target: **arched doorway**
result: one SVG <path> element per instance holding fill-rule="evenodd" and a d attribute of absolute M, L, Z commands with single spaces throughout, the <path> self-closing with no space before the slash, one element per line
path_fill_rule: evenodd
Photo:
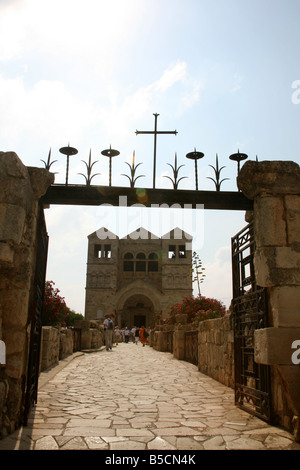
<path fill-rule="evenodd" d="M 146 295 L 140 294 L 134 294 L 127 298 L 127 299 L 124 303 L 121 315 L 121 327 L 131 327 L 135 326 L 139 327 L 144 326 L 149 327 L 152 323 L 154 312 L 154 307 L 152 301 Z"/>

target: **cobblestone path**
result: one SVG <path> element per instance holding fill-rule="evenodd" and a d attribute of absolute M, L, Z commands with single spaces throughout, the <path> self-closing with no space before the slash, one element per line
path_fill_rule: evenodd
<path fill-rule="evenodd" d="M 289 449 L 300 450 L 300 444 L 295 443 L 288 432 L 269 425 L 234 406 L 233 390 L 200 373 L 195 365 L 174 359 L 170 353 L 161 353 L 147 346 L 123 343 L 108 352 L 104 350 L 91 353 L 81 353 L 61 362 L 58 366 L 48 372 L 41 373 L 38 402 L 31 413 L 28 425 L 0 441 L 0 450 L 22 449 L 43 450 L 79 450 L 83 449 L 116 450 L 228 450 L 234 449 L 253 450 Z"/>

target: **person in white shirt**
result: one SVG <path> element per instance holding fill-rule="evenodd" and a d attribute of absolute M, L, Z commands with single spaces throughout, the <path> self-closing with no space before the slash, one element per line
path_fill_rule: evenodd
<path fill-rule="evenodd" d="M 113 350 L 112 349 L 112 344 L 113 334 L 114 328 L 113 323 L 108 313 L 103 316 L 105 317 L 104 322 L 105 342 L 105 346 L 107 351 Z"/>
<path fill-rule="evenodd" d="M 133 344 L 135 341 L 135 335 L 136 327 L 135 326 L 131 329 L 131 334 Z"/>
<path fill-rule="evenodd" d="M 121 331 L 119 327 L 117 326 L 116 326 L 114 331 L 115 335 L 115 339 L 116 345 L 118 345 L 120 340 L 121 340 Z"/>
<path fill-rule="evenodd" d="M 125 343 L 128 343 L 129 342 L 130 334 L 130 329 L 129 331 L 128 327 L 125 327 Z"/>

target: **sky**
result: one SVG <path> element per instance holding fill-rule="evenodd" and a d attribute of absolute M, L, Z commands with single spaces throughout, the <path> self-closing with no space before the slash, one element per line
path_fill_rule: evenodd
<path fill-rule="evenodd" d="M 152 188 L 153 164 L 153 135 L 136 135 L 135 130 L 154 130 L 154 113 L 158 113 L 158 130 L 177 131 L 177 135 L 162 135 L 157 137 L 156 188 L 172 188 L 170 179 L 176 153 L 180 168 L 179 176 L 185 176 L 178 189 L 195 189 L 194 163 L 185 156 L 195 149 L 205 154 L 198 162 L 198 182 L 200 190 L 214 190 L 213 172 L 217 154 L 225 181 L 220 188 L 225 191 L 236 191 L 237 165 L 227 157 L 238 151 L 246 153 L 249 160 L 290 160 L 299 163 L 300 87 L 299 51 L 300 37 L 299 19 L 300 0 L 144 0 L 0 0 L 0 151 L 15 151 L 26 166 L 43 167 L 51 149 L 56 184 L 65 183 L 66 159 L 58 150 L 69 144 L 78 150 L 77 155 L 70 157 L 69 184 L 84 184 L 85 164 L 90 154 L 94 163 L 92 184 L 108 185 L 108 159 L 100 153 L 111 146 L 121 153 L 112 160 L 112 185 L 128 187 L 128 163 L 132 162 L 134 151 L 139 178 L 136 186 Z M 84 314 L 87 249 L 87 235 L 104 226 L 121 237 L 141 226 L 160 237 L 177 225 L 194 237 L 193 249 L 198 253 L 206 270 L 206 278 L 201 287 L 201 295 L 220 299 L 228 308 L 232 297 L 231 274 L 231 238 L 246 225 L 244 211 L 186 210 L 168 211 L 164 209 L 52 206 L 45 211 L 49 238 L 47 280 L 53 280 L 70 308 Z"/>

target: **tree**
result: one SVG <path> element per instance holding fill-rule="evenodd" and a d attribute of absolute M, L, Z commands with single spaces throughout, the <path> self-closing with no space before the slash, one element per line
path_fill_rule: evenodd
<path fill-rule="evenodd" d="M 200 284 L 203 283 L 204 279 L 206 275 L 204 273 L 205 269 L 203 266 L 198 254 L 194 251 L 192 257 L 192 263 L 191 272 L 192 282 L 198 281 L 197 282 L 198 290 L 198 294 L 201 298 Z"/>
<path fill-rule="evenodd" d="M 65 319 L 65 325 L 66 327 L 70 327 L 74 326 L 74 321 L 77 320 L 83 320 L 84 318 L 85 317 L 81 314 L 75 312 L 75 311 L 68 309 L 68 314 L 66 318 Z"/>

